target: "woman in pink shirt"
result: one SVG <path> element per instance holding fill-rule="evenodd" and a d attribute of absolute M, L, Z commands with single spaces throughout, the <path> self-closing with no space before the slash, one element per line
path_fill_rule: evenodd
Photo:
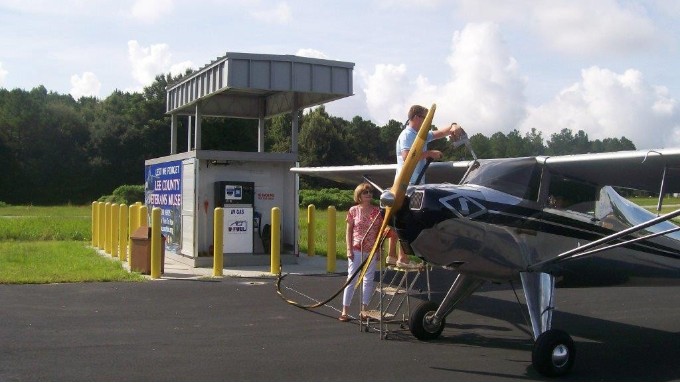
<path fill-rule="evenodd" d="M 354 200 L 357 204 L 349 209 L 346 220 L 347 224 L 346 234 L 348 267 L 348 279 L 353 275 L 370 253 L 379 234 L 379 230 L 383 221 L 380 208 L 372 204 L 372 197 L 373 187 L 367 183 L 361 183 L 354 189 Z M 362 311 L 365 311 L 370 299 L 375 285 L 374 276 L 376 265 L 382 256 L 375 256 L 368 268 L 363 283 Z M 348 311 L 355 289 L 355 279 L 344 289 L 343 300 L 343 309 L 339 321 L 349 321 Z M 390 246 L 390 258 L 395 258 L 395 246 Z M 389 232 L 390 240 L 396 239 L 392 231 Z"/>

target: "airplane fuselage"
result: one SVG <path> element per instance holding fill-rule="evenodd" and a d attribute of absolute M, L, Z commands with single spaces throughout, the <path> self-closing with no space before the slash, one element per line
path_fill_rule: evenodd
<path fill-rule="evenodd" d="M 525 271 L 532 265 L 555 257 L 563 252 L 607 236 L 635 224 L 623 208 L 637 213 L 638 207 L 624 206 L 612 188 L 602 188 L 596 200 L 583 206 L 555 207 L 524 199 L 483 186 L 475 185 L 430 184 L 410 187 L 406 204 L 395 214 L 394 225 L 408 252 L 416 255 L 432 264 L 454 268 L 459 272 L 498 282 L 518 279 L 520 271 Z M 599 285 L 626 284 L 647 285 L 677 283 L 680 279 L 680 241 L 679 237 L 662 236 L 619 247 L 586 257 L 553 264 L 543 270 L 559 278 L 567 285 Z"/>

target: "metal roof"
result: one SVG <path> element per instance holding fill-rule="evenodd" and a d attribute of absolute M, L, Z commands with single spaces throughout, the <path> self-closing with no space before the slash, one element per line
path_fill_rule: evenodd
<path fill-rule="evenodd" d="M 249 118 L 268 118 L 278 114 L 312 106 L 353 95 L 353 71 L 354 63 L 286 55 L 256 54 L 227 52 L 225 56 L 221 57 L 174 84 L 167 86 L 166 109 L 167 114 L 194 115 L 198 104 L 202 116 L 215 116 Z"/>

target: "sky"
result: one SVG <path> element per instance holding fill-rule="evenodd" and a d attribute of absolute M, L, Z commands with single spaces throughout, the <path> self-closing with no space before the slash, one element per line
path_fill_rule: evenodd
<path fill-rule="evenodd" d="M 0 88 L 29 90 L 41 85 L 53 92 L 104 99 L 115 90 L 137 92 L 153 82 L 156 75 L 165 73 L 180 74 L 187 68 L 198 69 L 229 52 L 299 55 L 354 63 L 353 96 L 326 104 L 327 113 L 350 120 L 356 115 L 382 126 L 392 119 L 404 122 L 410 104 L 437 105 L 434 124 L 442 127 L 456 121 L 471 135 L 518 131 L 523 135 L 535 128 L 547 139 L 566 128 L 587 133 L 590 140 L 627 137 L 640 149 L 680 147 L 680 1 L 670 0 L 340 0 L 0 0 Z"/>

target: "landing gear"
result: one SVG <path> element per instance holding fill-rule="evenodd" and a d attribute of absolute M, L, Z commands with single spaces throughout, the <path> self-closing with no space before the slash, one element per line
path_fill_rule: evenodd
<path fill-rule="evenodd" d="M 553 377 L 561 376 L 567 374 L 573 366 L 575 355 L 575 350 L 572 338 L 565 332 L 560 330 L 552 329 L 541 334 L 537 339 L 534 345 L 532 353 L 532 364 L 535 369 L 544 376 Z"/>
<path fill-rule="evenodd" d="M 555 283 L 555 278 L 548 273 L 536 272 L 521 272 L 520 274 L 535 341 L 532 353 L 532 365 L 541 375 L 552 377 L 565 375 L 571 370 L 575 359 L 575 351 L 573 339 L 565 331 L 551 329 Z"/>
<path fill-rule="evenodd" d="M 421 303 L 411 314 L 409 318 L 409 327 L 412 334 L 419 340 L 427 341 L 435 339 L 441 335 L 445 325 L 445 317 L 437 321 L 434 315 L 438 308 L 438 304 L 428 300 L 427 302 Z"/>

